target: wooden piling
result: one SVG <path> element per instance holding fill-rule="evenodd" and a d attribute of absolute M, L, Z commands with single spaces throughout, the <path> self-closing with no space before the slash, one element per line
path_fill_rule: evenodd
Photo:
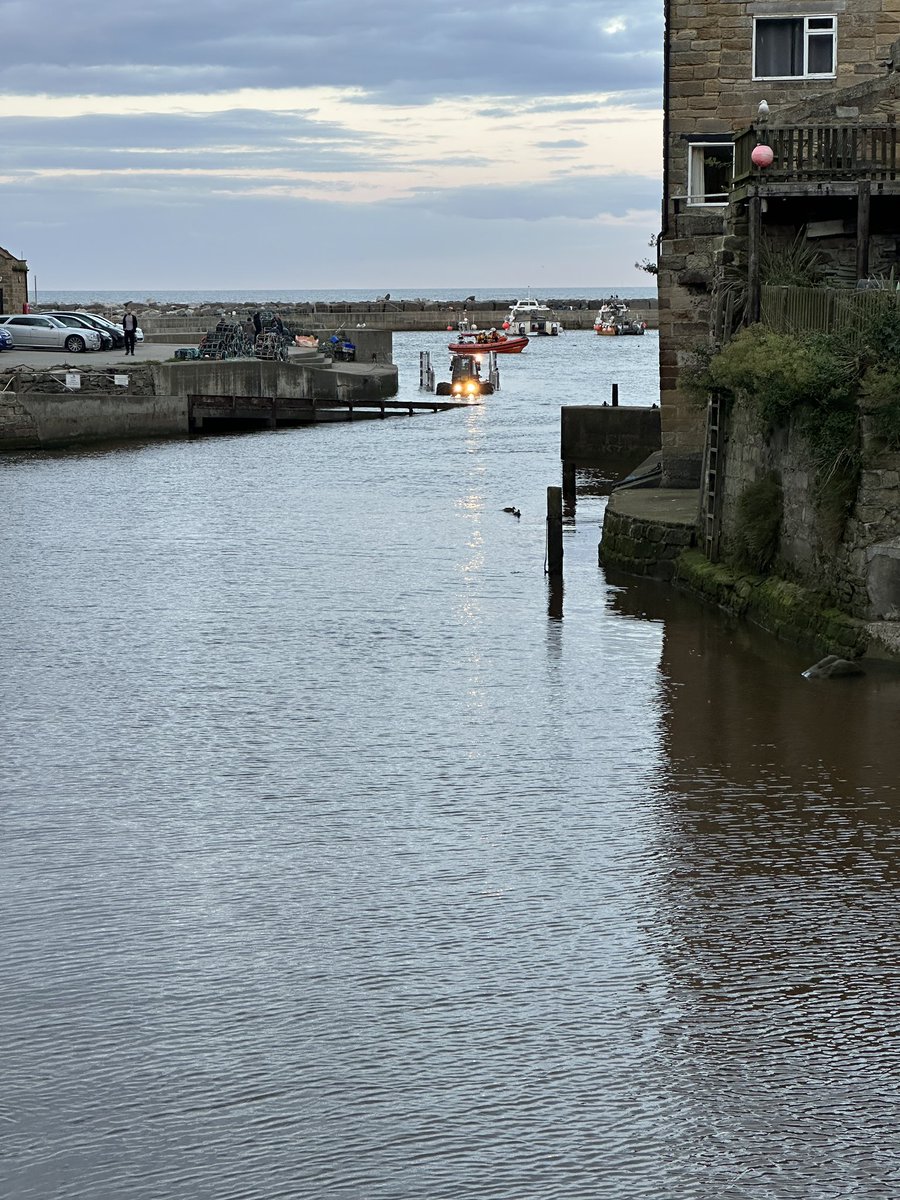
<path fill-rule="evenodd" d="M 546 572 L 552 576 L 561 576 L 563 571 L 563 519 L 562 488 L 550 486 L 547 490 L 547 559 Z"/>
<path fill-rule="evenodd" d="M 618 407 L 619 403 L 619 387 L 618 383 L 612 383 L 611 392 L 611 403 L 612 407 Z"/>

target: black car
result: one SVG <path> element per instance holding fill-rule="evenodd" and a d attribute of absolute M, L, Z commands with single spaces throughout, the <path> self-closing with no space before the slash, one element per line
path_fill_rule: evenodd
<path fill-rule="evenodd" d="M 124 333 L 92 316 L 91 314 L 67 311 L 56 311 L 46 314 L 54 317 L 67 325 L 92 329 L 100 334 L 103 350 L 124 348 Z"/>

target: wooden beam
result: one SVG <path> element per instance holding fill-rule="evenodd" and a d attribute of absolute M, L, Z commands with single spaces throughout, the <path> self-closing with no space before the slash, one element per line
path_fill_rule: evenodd
<path fill-rule="evenodd" d="M 869 276 L 869 248 L 870 228 L 871 184 L 867 181 L 860 181 L 858 187 L 857 206 L 856 262 L 857 280 L 864 279 Z"/>
<path fill-rule="evenodd" d="M 760 249 L 761 227 L 761 203 L 759 195 L 755 192 L 749 197 L 748 208 L 748 283 L 747 320 L 749 324 L 758 323 L 760 316 Z"/>

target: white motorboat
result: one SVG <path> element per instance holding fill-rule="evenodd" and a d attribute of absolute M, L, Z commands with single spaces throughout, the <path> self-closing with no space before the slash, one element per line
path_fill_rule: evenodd
<path fill-rule="evenodd" d="M 561 321 L 547 304 L 529 297 L 525 299 L 517 299 L 511 307 L 502 327 L 511 334 L 557 336 L 563 329 Z"/>

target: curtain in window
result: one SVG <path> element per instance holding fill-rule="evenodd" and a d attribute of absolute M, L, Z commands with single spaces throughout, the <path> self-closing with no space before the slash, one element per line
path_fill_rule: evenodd
<path fill-rule="evenodd" d="M 775 19 L 771 20 L 756 20 L 756 76 L 761 77 L 774 77 L 797 76 L 803 74 L 803 50 L 804 20 Z"/>

